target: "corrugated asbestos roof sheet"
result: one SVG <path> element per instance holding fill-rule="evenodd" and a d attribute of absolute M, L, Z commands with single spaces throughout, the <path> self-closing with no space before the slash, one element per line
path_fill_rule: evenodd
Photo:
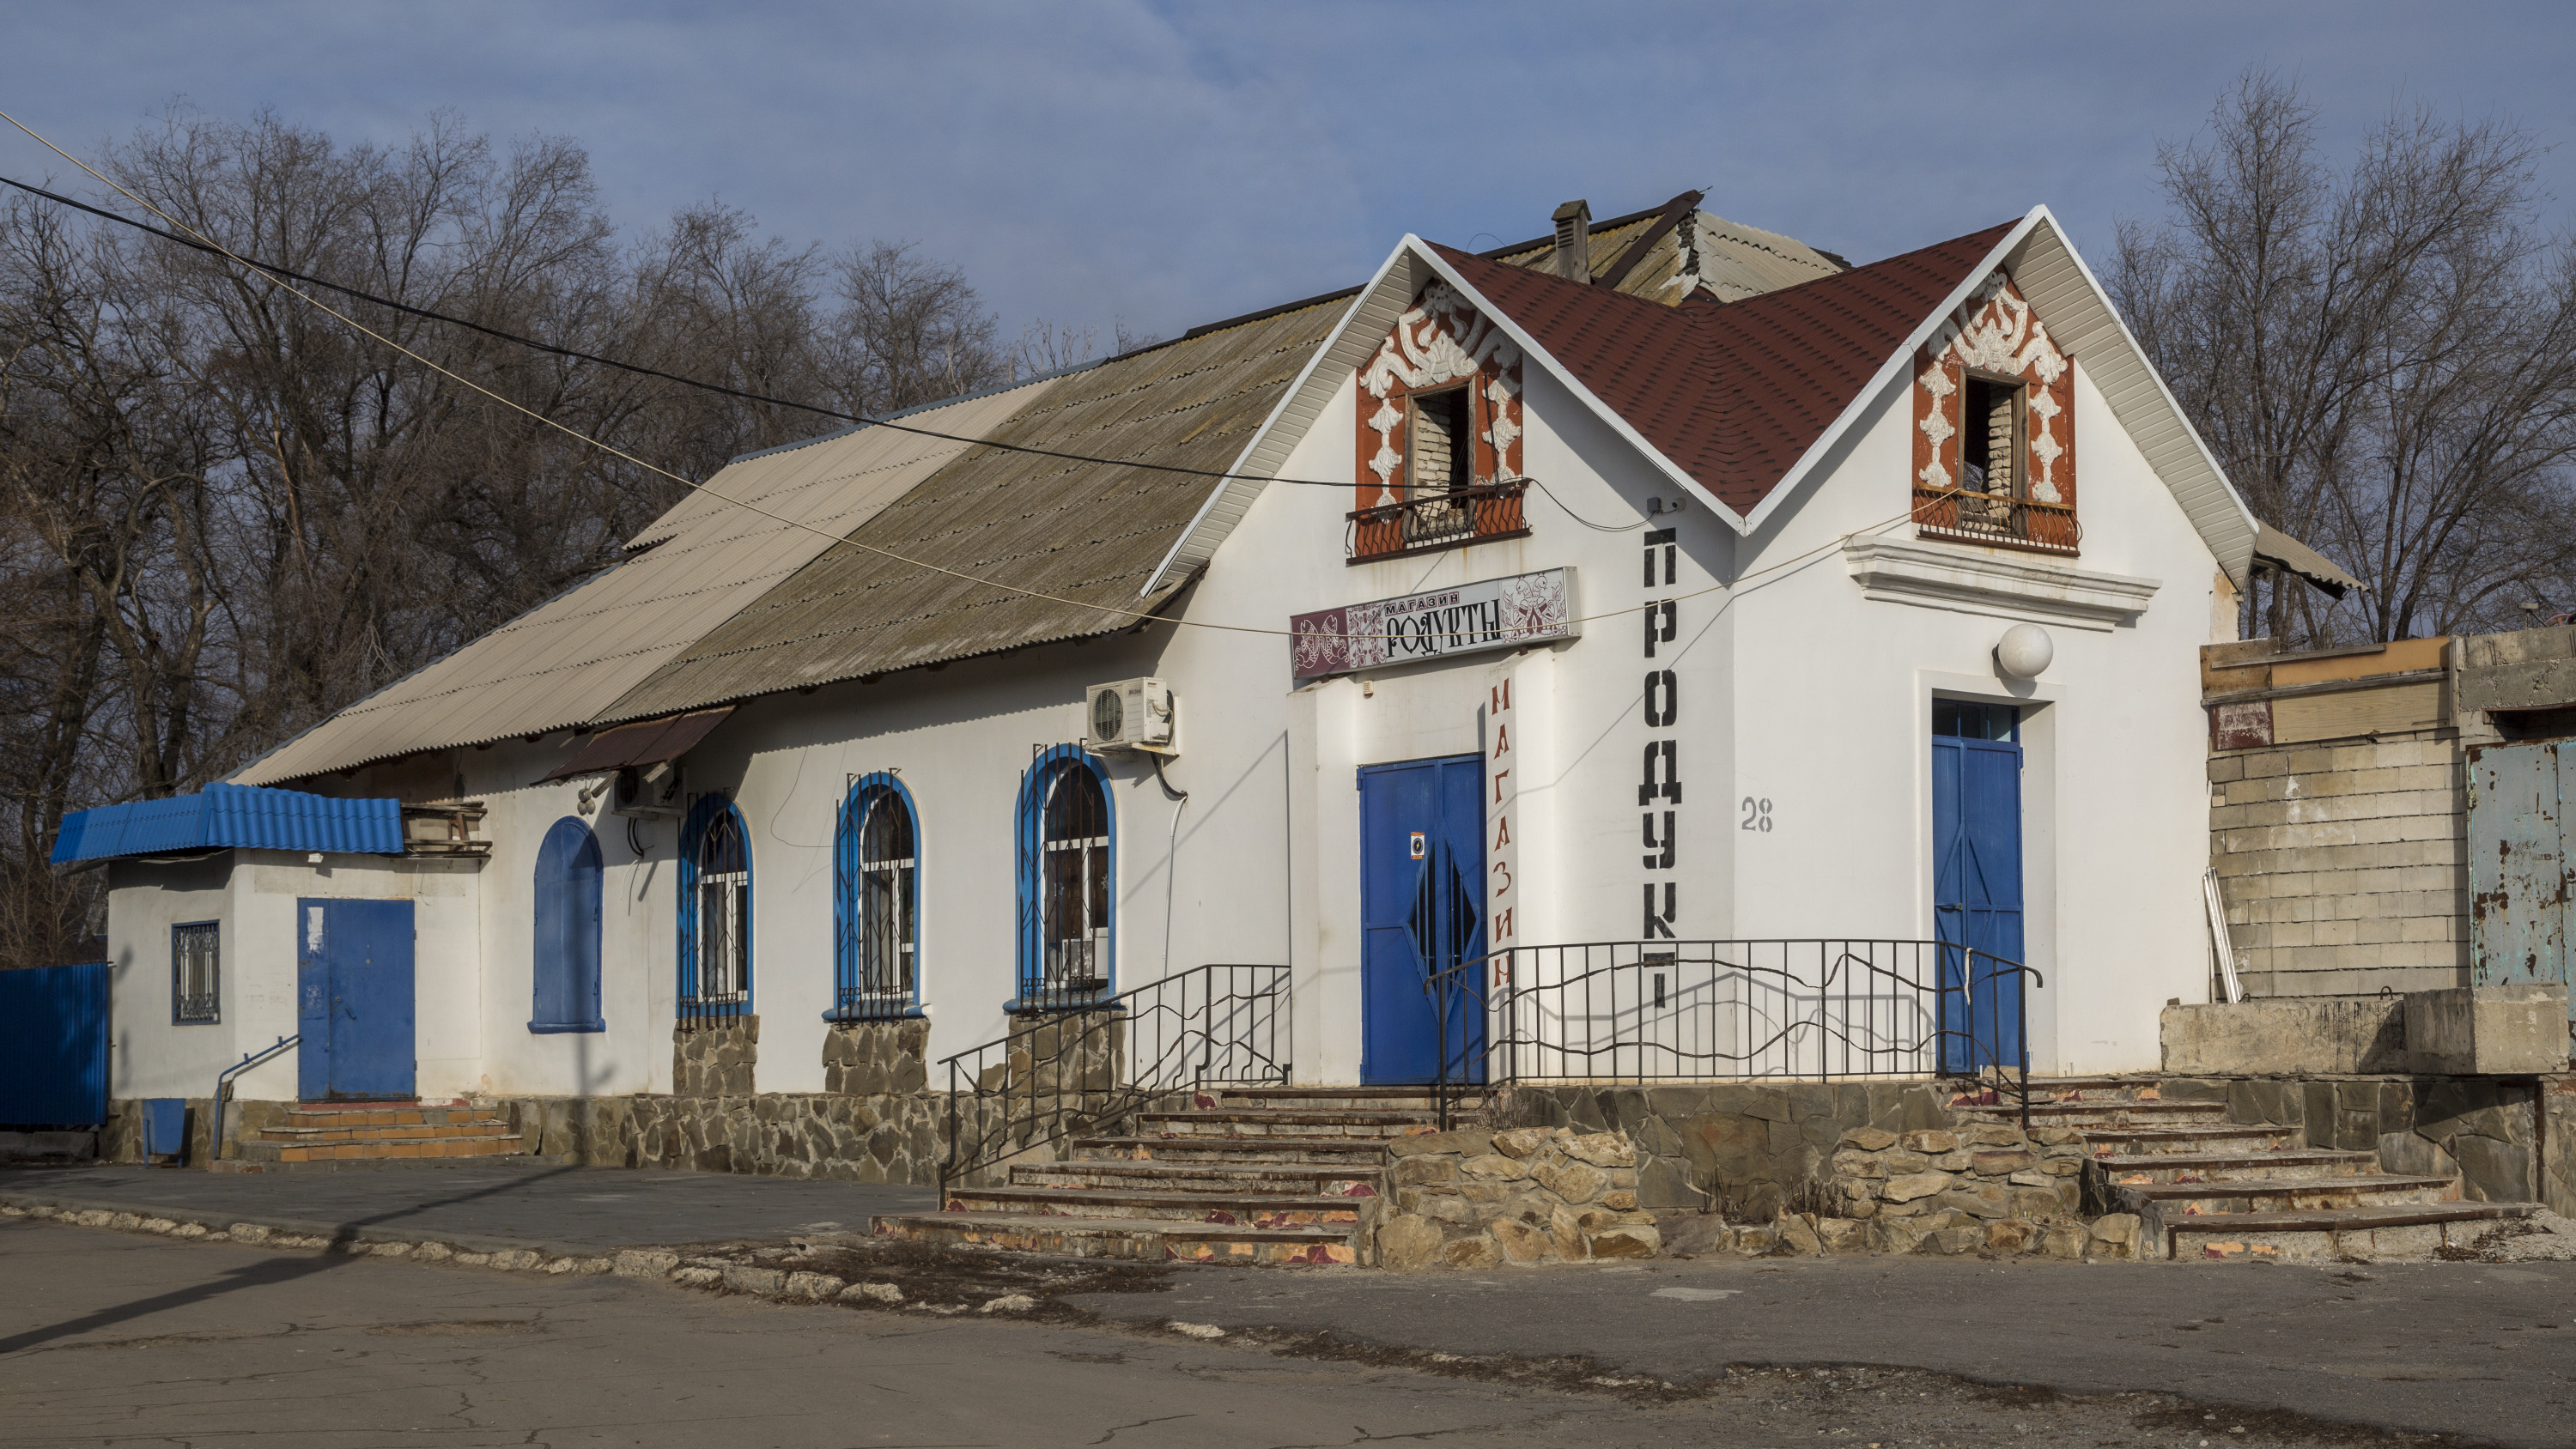
<path fill-rule="evenodd" d="M 405 850 L 399 800 L 392 799 L 344 799 L 297 792 L 216 783 L 194 794 L 101 807 L 66 815 L 50 857 L 54 864 L 233 847 L 398 855 Z"/>
<path fill-rule="evenodd" d="M 1673 308 L 1433 245 L 1436 254 L 1666 457 L 1739 513 L 1750 513 L 1856 397 L 1882 365 L 2013 229 L 2006 225 L 1727 305 L 1697 297 Z"/>
<path fill-rule="evenodd" d="M 1177 575 L 1149 596 L 1140 590 L 1207 497 L 1212 482 L 1184 475 L 978 449 L 950 464 L 852 533 L 853 545 L 815 560 L 669 661 L 597 717 L 600 722 L 646 718 L 782 690 L 1123 628 L 1166 601 L 1186 579 Z M 1228 469 L 1345 310 L 1336 299 L 1121 357 L 1057 383 L 989 432 L 990 441 L 1210 470 Z M 988 578 L 1057 597 L 1045 600 L 975 580 Z"/>
<path fill-rule="evenodd" d="M 694 642 L 956 457 L 970 446 L 889 428 L 864 427 L 730 464 L 639 535 L 630 547 L 655 546 L 325 721 L 238 774 L 238 782 L 255 785 L 302 778 L 431 749 L 476 744 L 585 724 Z M 924 427 L 976 438 L 1045 395 L 1058 378 L 906 416 Z M 722 500 L 751 502 L 793 524 Z"/>

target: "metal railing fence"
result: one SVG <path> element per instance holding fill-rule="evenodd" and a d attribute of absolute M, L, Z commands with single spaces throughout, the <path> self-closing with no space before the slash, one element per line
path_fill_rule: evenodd
<path fill-rule="evenodd" d="M 1453 1103 L 1466 1092 L 1513 1084 L 1935 1076 L 1988 1078 L 2026 1097 L 2028 992 L 2043 984 L 2037 971 L 1976 948 L 1930 940 L 1805 938 L 1757 940 L 1625 941 L 1514 948 L 1434 973 L 1425 982 L 1441 1037 L 1436 1083 L 1444 1128 Z"/>
<path fill-rule="evenodd" d="M 941 1059 L 949 1078 L 946 1145 L 940 1168 L 941 1204 L 947 1205 L 949 1184 L 1015 1156 L 1114 1125 L 1160 1096 L 1204 1085 L 1287 1085 L 1291 1077 L 1290 969 L 1283 965 L 1207 964 L 1105 998 L 1042 1011 L 1004 1037 Z"/>

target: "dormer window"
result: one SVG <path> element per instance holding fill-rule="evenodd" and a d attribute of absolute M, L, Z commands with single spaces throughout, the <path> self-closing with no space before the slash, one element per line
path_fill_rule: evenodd
<path fill-rule="evenodd" d="M 2081 538 L 2075 505 L 2072 423 L 2072 366 L 2009 280 L 1998 273 L 1943 329 L 1918 358 L 1914 388 L 1914 519 L 1922 536 L 2073 555 Z"/>
<path fill-rule="evenodd" d="M 1434 282 L 1396 323 L 1375 355 L 1359 371 L 1357 508 L 1348 515 L 1347 555 L 1352 564 L 1527 535 L 1520 470 L 1521 362 L 1518 348 L 1445 284 Z"/>

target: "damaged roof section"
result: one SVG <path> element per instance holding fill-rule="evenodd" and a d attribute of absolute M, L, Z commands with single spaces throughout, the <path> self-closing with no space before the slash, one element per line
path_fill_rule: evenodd
<path fill-rule="evenodd" d="M 946 467 L 853 533 L 850 547 L 835 548 L 674 657 L 599 716 L 603 721 L 646 718 L 772 692 L 1127 628 L 1168 601 L 1187 578 L 1174 576 L 1150 594 L 1139 592 L 1215 485 L 1207 477 L 982 448 Z M 1211 471 L 1228 470 L 1343 312 L 1339 302 L 1322 302 L 1117 358 L 1058 382 L 987 435 L 990 442 Z"/>

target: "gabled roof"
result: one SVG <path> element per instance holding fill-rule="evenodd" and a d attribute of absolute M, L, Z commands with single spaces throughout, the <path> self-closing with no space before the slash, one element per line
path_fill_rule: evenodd
<path fill-rule="evenodd" d="M 1759 504 L 1923 319 L 1973 274 L 2010 226 L 1999 226 L 1915 252 L 1725 305 L 1700 296 L 1670 308 L 1543 273 L 1508 267 L 1432 243 L 1429 249 L 1503 316 L 1508 317 L 1657 449 L 1740 515 Z"/>
<path fill-rule="evenodd" d="M 1186 575 L 1147 589 L 1147 581 L 1196 511 L 1202 480 L 1183 474 L 977 448 L 939 471 L 850 534 L 854 547 L 832 549 L 715 626 L 594 717 L 601 723 L 658 716 L 767 693 L 1127 628 L 1171 597 Z M 1223 469 L 1240 451 L 1341 314 L 1337 305 L 1317 304 L 1128 354 L 1052 384 L 987 433 L 989 441 L 1186 468 Z"/>
<path fill-rule="evenodd" d="M 624 561 L 325 720 L 234 775 L 241 784 L 265 785 L 343 770 L 423 750 L 471 745 L 585 725 L 686 648 L 968 449 L 969 445 L 886 428 L 864 427 L 734 461 L 631 541 Z M 928 429 L 977 438 L 1023 409 L 1050 384 L 1039 383 L 909 413 Z"/>
<path fill-rule="evenodd" d="M 1654 466 L 1744 534 L 1759 529 L 1883 389 L 1910 372 L 1914 353 L 1999 268 L 2013 277 L 2058 342 L 2086 371 L 2228 575 L 2242 583 L 2256 537 L 2256 523 L 2044 206 L 2019 221 L 1733 303 L 1695 296 L 1672 308 L 1407 237 L 1400 243 L 1235 468 L 1258 477 L 1275 471 L 1324 405 L 1431 280 L 1447 281 Z M 1216 492 L 1166 564 L 1166 571 L 1210 557 L 1261 491 L 1260 483 L 1235 479 Z"/>

